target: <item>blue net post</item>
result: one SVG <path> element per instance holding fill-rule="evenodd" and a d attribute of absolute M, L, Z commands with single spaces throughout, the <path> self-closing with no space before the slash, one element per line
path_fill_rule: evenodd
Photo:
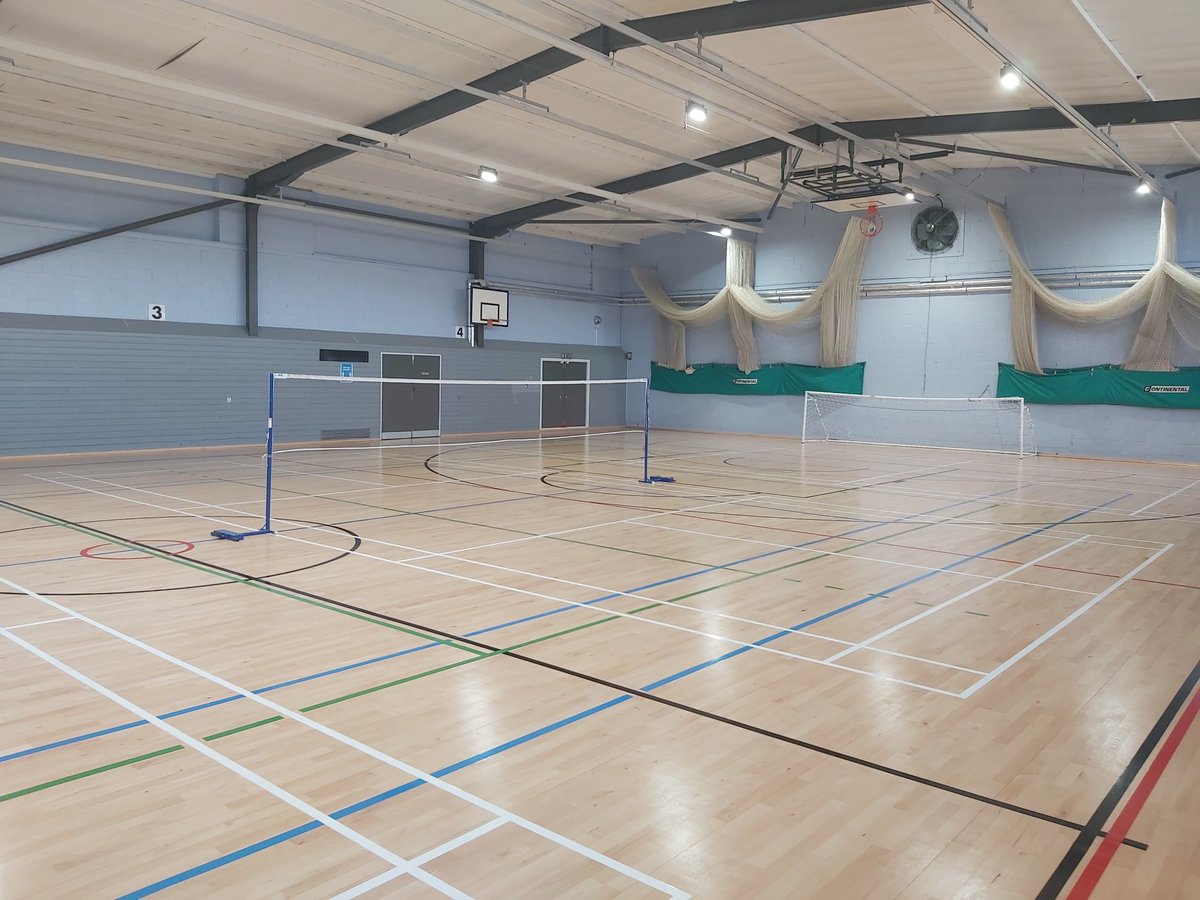
<path fill-rule="evenodd" d="M 212 536 L 223 540 L 240 541 L 245 538 L 273 533 L 271 525 L 272 482 L 273 470 L 273 422 L 275 398 L 275 373 L 271 373 L 269 377 L 268 392 L 268 411 L 265 447 L 266 469 L 265 503 L 264 522 L 261 528 L 253 531 L 243 532 L 222 529 L 211 531 Z"/>
<path fill-rule="evenodd" d="M 665 483 L 673 483 L 675 478 L 667 476 L 650 476 L 649 471 L 649 445 L 650 423 L 650 389 L 649 380 L 644 381 L 645 393 L 643 439 L 643 477 L 639 482 L 644 484 Z"/>
<path fill-rule="evenodd" d="M 271 532 L 272 479 L 273 475 L 273 423 L 275 399 L 275 374 L 271 373 L 269 377 L 268 400 L 268 413 L 266 443 L 266 490 L 264 523 L 262 531 L 267 534 Z"/>

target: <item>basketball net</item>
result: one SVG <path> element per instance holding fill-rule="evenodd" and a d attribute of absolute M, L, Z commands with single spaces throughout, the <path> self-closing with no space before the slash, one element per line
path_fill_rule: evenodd
<path fill-rule="evenodd" d="M 868 205 L 866 215 L 859 218 L 859 225 L 861 233 L 868 238 L 872 238 L 878 235 L 883 229 L 884 223 L 882 215 L 879 212 L 879 208 L 877 204 L 873 203 Z"/>

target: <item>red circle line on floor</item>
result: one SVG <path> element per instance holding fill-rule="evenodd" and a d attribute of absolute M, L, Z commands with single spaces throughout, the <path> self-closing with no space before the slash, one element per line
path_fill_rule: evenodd
<path fill-rule="evenodd" d="M 102 543 L 81 549 L 80 555 L 88 559 L 112 561 L 130 561 L 152 559 L 156 557 L 137 548 L 123 547 L 110 543 Z M 174 557 L 192 551 L 195 545 L 187 541 L 162 539 L 153 542 L 149 541 L 142 542 Z M 111 552 L 98 552 L 104 548 L 111 548 Z M 119 554 L 135 553 L 140 554 L 135 556 L 120 555 Z M 167 549 L 172 546 L 183 548 L 175 550 Z"/>

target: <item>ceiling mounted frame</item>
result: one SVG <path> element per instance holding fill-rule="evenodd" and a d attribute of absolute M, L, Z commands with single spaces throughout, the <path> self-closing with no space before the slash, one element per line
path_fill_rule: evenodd
<path fill-rule="evenodd" d="M 919 136 L 926 137 L 1050 130 L 1068 130 L 1076 127 L 1059 111 L 1051 106 L 1030 109 L 870 120 L 839 123 L 845 129 L 868 138 L 893 140 Z M 1141 125 L 1200 121 L 1200 97 L 1173 100 L 1137 101 L 1081 105 L 1076 110 L 1097 127 Z M 528 222 L 570 209 L 576 199 L 586 201 L 591 195 L 582 193 L 567 200 L 546 201 L 487 217 L 476 223 L 481 233 L 502 234 Z M 608 192 L 631 193 L 665 186 L 695 177 L 695 170 L 680 165 L 640 173 L 605 183 L 601 187 Z M 720 165 L 731 165 L 779 153 L 789 146 L 771 137 L 707 155 L 704 161 Z M 841 137 L 817 124 L 795 130 L 794 134 L 814 143 L 827 142 Z"/>

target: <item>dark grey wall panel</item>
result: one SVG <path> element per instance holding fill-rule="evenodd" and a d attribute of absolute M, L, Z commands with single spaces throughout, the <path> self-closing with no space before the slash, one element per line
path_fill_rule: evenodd
<path fill-rule="evenodd" d="M 624 378 L 627 365 L 620 348 L 490 341 L 486 349 L 476 350 L 460 342 L 427 338 L 292 332 L 254 339 L 230 334 L 163 333 L 152 334 L 84 329 L 0 328 L 0 454 L 7 455 L 258 443 L 264 436 L 268 373 L 273 371 L 338 375 L 339 363 L 317 361 L 321 346 L 349 346 L 370 351 L 370 363 L 354 365 L 354 375 L 379 375 L 381 352 L 441 353 L 444 379 L 539 379 L 540 359 L 570 352 L 577 359 L 590 359 L 592 378 Z M 283 381 L 277 391 L 276 430 L 281 440 L 319 440 L 322 431 L 368 429 L 372 437 L 379 434 L 379 386 Z M 537 428 L 539 395 L 521 387 L 444 387 L 441 426 L 444 434 Z M 624 424 L 626 404 L 624 388 L 595 388 L 592 403 L 592 424 Z"/>

